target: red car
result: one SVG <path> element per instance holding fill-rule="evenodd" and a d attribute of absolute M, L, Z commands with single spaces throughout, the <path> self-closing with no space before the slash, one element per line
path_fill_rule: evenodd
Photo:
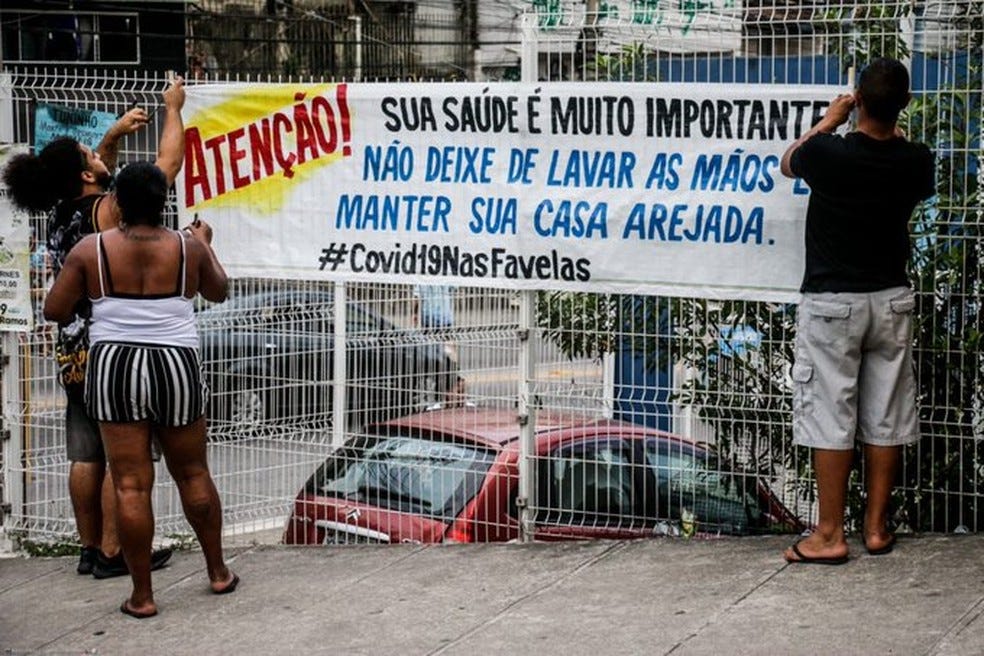
<path fill-rule="evenodd" d="M 515 410 L 464 407 L 420 413 L 373 425 L 326 458 L 298 495 L 283 538 L 286 544 L 493 542 L 517 540 L 520 532 L 518 498 L 519 427 Z M 805 527 L 754 474 L 723 470 L 707 448 L 673 435 L 623 422 L 541 412 L 536 420 L 535 483 L 529 500 L 535 511 L 536 539 L 632 538 L 666 534 L 740 534 L 800 531 Z"/>

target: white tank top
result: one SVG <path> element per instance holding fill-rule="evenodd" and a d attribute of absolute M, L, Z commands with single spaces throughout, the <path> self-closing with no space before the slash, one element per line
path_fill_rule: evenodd
<path fill-rule="evenodd" d="M 187 267 L 184 236 L 177 232 L 181 243 L 181 251 L 177 287 L 173 294 L 144 295 L 114 294 L 108 261 L 105 257 L 102 234 L 97 234 L 97 260 L 101 298 L 90 299 L 92 305 L 92 321 L 89 332 L 91 345 L 101 342 L 125 342 L 197 348 L 199 344 L 193 304 L 193 300 L 185 297 Z"/>

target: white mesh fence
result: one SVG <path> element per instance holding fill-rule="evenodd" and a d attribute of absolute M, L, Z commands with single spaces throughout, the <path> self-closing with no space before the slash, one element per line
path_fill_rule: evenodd
<path fill-rule="evenodd" d="M 531 294 L 479 288 L 423 289 L 403 285 L 335 284 L 239 278 L 228 302 L 199 311 L 206 376 L 212 392 L 208 451 L 230 533 L 247 536 L 264 529 L 278 536 L 290 514 L 286 536 L 291 543 L 513 540 L 522 534 L 539 538 L 710 534 L 797 530 L 814 518 L 810 463 L 790 445 L 791 365 L 795 306 L 754 302 L 550 292 Z M 851 68 L 880 53 L 904 59 L 912 70 L 914 100 L 903 120 L 910 137 L 933 146 L 938 162 L 938 198 L 918 209 L 913 223 L 914 283 L 919 296 L 918 369 L 923 440 L 907 452 L 893 519 L 903 529 L 952 531 L 984 528 L 984 481 L 980 477 L 982 421 L 980 228 L 984 203 L 980 189 L 984 10 L 978 2 L 756 2 L 733 0 L 598 0 L 586 3 L 534 1 L 530 32 L 539 80 L 845 85 Z M 4 377 L 4 421 L 18 447 L 5 449 L 5 527 L 30 538 L 72 539 L 74 532 L 63 440 L 63 395 L 55 382 L 49 325 L 7 341 L 17 375 Z M 120 112 L 135 102 L 156 106 L 164 81 L 144 76 L 15 71 L 11 80 L 14 140 L 31 143 L 31 103 L 49 102 Z M 501 14 L 483 8 L 478 18 L 488 37 L 475 68 L 494 80 L 519 63 L 522 11 Z M 154 498 L 159 536 L 189 534 L 170 478 L 161 466 Z M 120 161 L 153 158 L 155 132 L 126 141 Z M 422 318 L 423 305 L 443 303 L 454 320 L 446 325 Z M 862 506 L 860 481 L 851 481 L 851 522 Z M 49 281 L 41 270 L 35 280 L 39 302 Z"/>

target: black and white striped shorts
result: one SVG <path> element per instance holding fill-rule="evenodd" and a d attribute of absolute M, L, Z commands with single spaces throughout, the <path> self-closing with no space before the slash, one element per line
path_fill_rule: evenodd
<path fill-rule="evenodd" d="M 199 356 L 197 348 L 114 342 L 100 342 L 90 347 L 85 392 L 87 413 L 95 420 L 105 422 L 126 422 L 149 421 L 157 425 L 174 427 L 187 425 L 202 416 L 207 398 L 207 388 L 202 378 Z"/>

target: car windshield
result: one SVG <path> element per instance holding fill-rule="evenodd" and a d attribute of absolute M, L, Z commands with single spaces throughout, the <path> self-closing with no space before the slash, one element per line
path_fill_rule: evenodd
<path fill-rule="evenodd" d="M 309 491 L 321 495 L 339 497 L 387 509 L 424 515 L 445 520 L 452 520 L 476 494 L 494 458 L 494 454 L 479 448 L 427 439 L 401 436 L 371 438 L 367 446 L 346 448 L 328 460 L 309 482 Z"/>
<path fill-rule="evenodd" d="M 646 458 L 657 479 L 659 503 L 658 516 L 676 519 L 689 519 L 685 515 L 690 514 L 701 531 L 735 534 L 743 534 L 764 529 L 765 516 L 754 475 L 743 475 L 724 469 L 713 455 L 697 451 L 683 445 L 648 440 L 646 447 Z"/>

